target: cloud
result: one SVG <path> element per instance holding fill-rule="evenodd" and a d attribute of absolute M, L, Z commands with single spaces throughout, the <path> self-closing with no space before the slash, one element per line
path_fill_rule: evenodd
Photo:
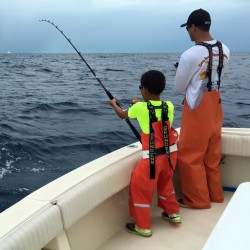
<path fill-rule="evenodd" d="M 249 50 L 245 41 L 250 39 L 250 30 L 241 28 L 243 22 L 248 19 L 248 12 L 250 4 L 247 0 L 221 0 L 219 1 L 213 0 L 206 2 L 199 0 L 181 0 L 177 1 L 163 0 L 42 0 L 0 0 L 0 24 L 1 43 L 0 52 L 10 51 L 17 52 L 72 52 L 71 48 L 65 44 L 65 42 L 59 33 L 47 24 L 39 23 L 39 19 L 49 19 L 55 23 L 72 39 L 79 49 L 88 52 L 177 52 L 182 51 L 192 45 L 188 36 L 185 30 L 180 28 L 180 24 L 186 21 L 191 11 L 200 8 L 204 8 L 210 12 L 212 19 L 212 35 L 228 43 L 231 47 L 233 51 L 245 50 Z"/>

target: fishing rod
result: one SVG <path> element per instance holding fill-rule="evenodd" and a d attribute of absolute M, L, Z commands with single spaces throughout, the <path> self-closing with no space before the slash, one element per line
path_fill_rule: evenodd
<path fill-rule="evenodd" d="M 42 19 L 43 20 L 39 20 L 39 22 L 47 22 L 54 26 L 66 39 L 74 49 L 89 69 L 101 86 L 109 98 L 110 100 L 114 99 L 113 95 L 108 91 L 102 82 L 97 76 L 94 71 L 83 57 L 82 55 L 73 44 L 69 38 L 64 34 L 62 30 L 60 30 L 58 26 L 57 26 L 52 22 L 50 20 Z M 130 121 L 129 119 L 125 119 L 125 120 L 133 132 L 137 139 L 141 142 L 141 137 L 139 133 Z M 118 102 L 117 105 L 121 108 Z"/>

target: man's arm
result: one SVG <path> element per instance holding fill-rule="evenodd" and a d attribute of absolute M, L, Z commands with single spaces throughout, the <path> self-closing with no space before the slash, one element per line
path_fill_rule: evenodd
<path fill-rule="evenodd" d="M 190 67 L 190 62 L 189 62 L 184 58 L 186 57 L 182 55 L 179 62 L 176 73 L 175 78 L 175 85 L 177 90 L 181 91 L 185 91 L 188 85 L 189 84 L 192 77 L 192 70 Z"/>

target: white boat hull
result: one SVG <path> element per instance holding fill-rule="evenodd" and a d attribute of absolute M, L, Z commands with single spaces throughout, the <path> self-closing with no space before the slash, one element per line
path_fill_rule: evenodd
<path fill-rule="evenodd" d="M 183 222 L 179 228 L 175 228 L 171 225 L 161 220 L 160 216 L 161 210 L 157 208 L 155 202 L 152 206 L 152 223 L 153 235 L 149 240 L 127 234 L 124 230 L 124 224 L 130 220 L 127 207 L 128 195 L 128 187 L 131 174 L 141 156 L 141 146 L 139 142 L 122 148 L 82 166 L 63 176 L 34 192 L 0 214 L 0 250 L 16 249 L 23 250 L 49 249 L 58 250 L 88 250 L 97 249 L 101 250 L 110 249 L 128 250 L 141 248 L 146 249 L 201 249 L 230 199 L 233 193 L 226 191 L 224 204 L 213 204 L 211 209 L 200 210 L 186 209 L 181 211 Z M 223 128 L 222 134 L 223 138 L 223 154 L 221 166 L 222 172 L 222 183 L 224 187 L 235 189 L 243 182 L 250 181 L 250 129 L 241 129 Z M 180 192 L 177 174 L 175 178 L 176 192 Z"/>

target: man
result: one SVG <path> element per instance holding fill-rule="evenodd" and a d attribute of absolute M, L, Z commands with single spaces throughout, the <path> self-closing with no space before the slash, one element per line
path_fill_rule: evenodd
<path fill-rule="evenodd" d="M 180 139 L 178 145 L 178 169 L 184 198 L 179 200 L 180 205 L 184 207 L 199 208 L 211 208 L 210 202 L 223 202 L 224 198 L 221 183 L 220 167 L 221 149 L 221 130 L 223 119 L 223 113 L 220 95 L 220 81 L 229 59 L 230 53 L 229 49 L 223 44 L 211 36 L 209 31 L 211 23 L 210 13 L 202 9 L 197 9 L 190 14 L 186 23 L 180 26 L 186 28 L 191 40 L 196 44 L 182 54 L 177 69 L 175 79 L 176 90 L 185 91 L 185 96 L 181 122 Z"/>

